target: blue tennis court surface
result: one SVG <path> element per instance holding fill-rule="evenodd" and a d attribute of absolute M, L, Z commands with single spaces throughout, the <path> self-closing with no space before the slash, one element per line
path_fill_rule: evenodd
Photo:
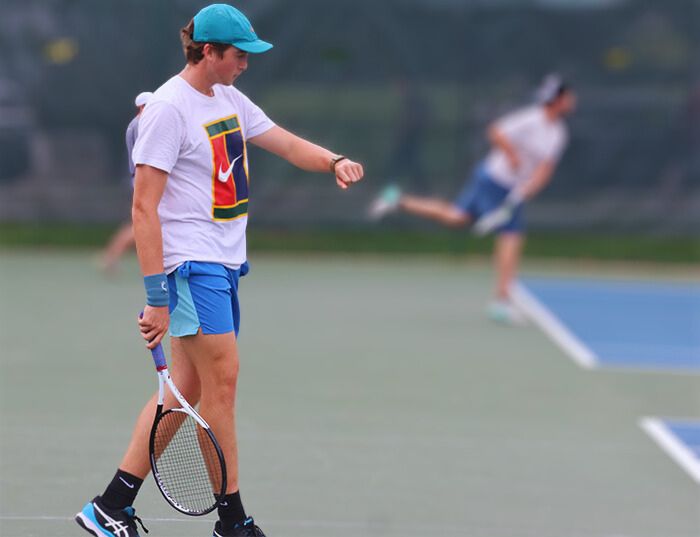
<path fill-rule="evenodd" d="M 653 418 L 645 418 L 641 423 L 642 428 L 655 440 L 657 444 L 695 479 L 700 484 L 700 421 L 676 420 Z"/>
<path fill-rule="evenodd" d="M 700 371 L 700 283 L 667 283 L 577 279 L 528 278 L 516 286 L 514 297 L 519 306 L 574 359 L 585 367 L 605 367 L 681 371 Z"/>

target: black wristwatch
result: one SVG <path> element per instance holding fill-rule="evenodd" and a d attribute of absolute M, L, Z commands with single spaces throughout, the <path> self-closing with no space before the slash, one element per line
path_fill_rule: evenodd
<path fill-rule="evenodd" d="M 335 169 L 338 162 L 342 161 L 347 159 L 347 157 L 342 155 L 339 155 L 330 160 L 330 169 L 331 173 L 335 173 Z"/>

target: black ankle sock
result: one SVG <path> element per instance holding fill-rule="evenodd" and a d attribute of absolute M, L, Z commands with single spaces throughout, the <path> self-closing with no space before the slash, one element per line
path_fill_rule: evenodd
<path fill-rule="evenodd" d="M 143 480 L 133 475 L 119 469 L 101 497 L 105 506 L 110 509 L 122 509 L 133 504 Z"/>
<path fill-rule="evenodd" d="M 221 524 L 221 529 L 225 531 L 232 528 L 246 520 L 246 516 L 240 496 L 240 491 L 223 496 L 218 508 L 218 513 Z"/>

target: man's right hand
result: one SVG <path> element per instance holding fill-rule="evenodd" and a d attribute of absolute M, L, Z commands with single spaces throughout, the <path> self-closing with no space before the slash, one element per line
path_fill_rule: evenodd
<path fill-rule="evenodd" d="M 506 152 L 506 156 L 513 171 L 517 171 L 520 166 L 520 159 L 517 154 L 514 150 L 513 150 Z"/>
<path fill-rule="evenodd" d="M 143 312 L 143 315 L 139 317 L 138 322 L 139 328 L 142 336 L 147 342 L 146 347 L 153 350 L 161 341 L 167 332 L 169 325 L 169 311 L 168 306 L 157 307 L 146 305 Z"/>

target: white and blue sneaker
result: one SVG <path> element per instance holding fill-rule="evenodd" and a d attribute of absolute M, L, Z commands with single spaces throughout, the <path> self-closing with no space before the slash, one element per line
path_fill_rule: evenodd
<path fill-rule="evenodd" d="M 398 210 L 402 192 L 398 185 L 393 184 L 384 188 L 370 205 L 368 212 L 369 219 L 377 221 L 381 219 L 388 214 Z"/>
<path fill-rule="evenodd" d="M 487 305 L 487 316 L 493 321 L 504 324 L 516 326 L 523 326 L 527 325 L 527 319 L 523 313 L 514 305 L 511 302 L 503 300 L 495 300 Z"/>
<path fill-rule="evenodd" d="M 265 535 L 259 527 L 254 522 L 253 518 L 249 517 L 242 523 L 238 524 L 233 528 L 222 532 L 220 520 L 216 522 L 213 537 L 265 537 Z"/>
<path fill-rule="evenodd" d="M 130 506 L 120 510 L 110 509 L 104 506 L 100 496 L 97 496 L 83 507 L 82 511 L 75 516 L 76 523 L 84 529 L 96 537 L 139 537 L 136 522 L 140 524 L 144 532 L 148 533 L 140 518 L 136 516 L 134 508 Z"/>

